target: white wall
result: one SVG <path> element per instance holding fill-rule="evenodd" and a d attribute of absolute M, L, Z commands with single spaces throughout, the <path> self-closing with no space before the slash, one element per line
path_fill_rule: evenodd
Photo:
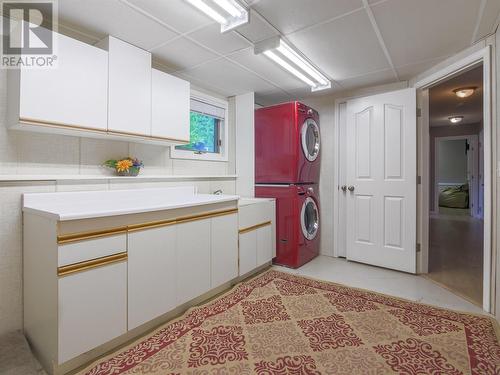
<path fill-rule="evenodd" d="M 21 198 L 23 192 L 48 192 L 78 190 L 110 190 L 115 189 L 161 187 L 184 185 L 195 185 L 201 193 L 209 193 L 219 189 L 229 194 L 235 194 L 235 179 L 221 177 L 230 174 L 234 174 L 234 142 L 230 142 L 230 162 L 213 162 L 170 159 L 168 148 L 158 146 L 112 141 L 11 131 L 6 129 L 6 108 L 7 104 L 6 71 L 0 69 L 0 237 L 0 335 L 5 332 L 22 328 L 22 231 Z M 5 182 L 6 175 L 58 175 L 105 175 L 109 173 L 100 166 L 106 159 L 123 157 L 131 155 L 142 159 L 145 165 L 143 176 L 165 176 L 165 179 L 152 178 L 133 181 L 122 181 L 97 179 L 88 181 L 21 181 Z M 173 181 L 168 178 L 174 175 L 213 175 L 221 178 L 186 179 L 179 181 Z M 233 129 L 230 123 L 230 139 L 234 141 Z"/>
<path fill-rule="evenodd" d="M 439 165 L 438 172 L 438 183 L 459 183 L 464 184 L 467 180 L 467 156 L 465 151 L 466 147 L 466 139 L 461 139 L 459 140 L 440 140 L 438 148 L 439 148 L 438 161 Z"/>
<path fill-rule="evenodd" d="M 255 101 L 254 92 L 241 95 L 235 97 L 235 127 L 236 171 L 238 178 L 236 185 L 236 190 L 238 195 L 246 197 L 255 197 L 255 151 L 254 142 L 255 138 L 254 123 L 254 115 Z"/>

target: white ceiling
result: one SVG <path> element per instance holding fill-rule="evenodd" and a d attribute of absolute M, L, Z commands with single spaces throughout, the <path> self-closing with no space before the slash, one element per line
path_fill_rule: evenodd
<path fill-rule="evenodd" d="M 482 65 L 452 78 L 433 87 L 429 91 L 429 114 L 431 127 L 442 126 L 450 126 L 449 117 L 454 116 L 464 116 L 463 121 L 458 124 L 453 126 L 482 123 L 483 114 L 483 68 Z M 464 87 L 478 87 L 473 95 L 467 98 L 458 98 L 452 90 Z"/>
<path fill-rule="evenodd" d="M 310 95 L 310 89 L 262 55 L 253 55 L 253 43 L 281 34 L 298 48 L 333 81 L 333 86 L 327 93 L 409 79 L 494 31 L 500 10 L 500 0 L 252 0 L 245 1 L 251 9 L 251 23 L 229 33 L 220 34 L 220 26 L 183 0 L 59 0 L 60 30 L 92 44 L 109 33 L 151 52 L 157 67 L 189 80 L 194 84 L 226 96 L 235 95 L 254 90 L 259 104 L 268 104 Z"/>

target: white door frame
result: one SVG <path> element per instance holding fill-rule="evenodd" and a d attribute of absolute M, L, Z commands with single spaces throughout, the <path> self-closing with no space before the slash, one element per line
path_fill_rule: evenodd
<path fill-rule="evenodd" d="M 483 64 L 483 89 L 484 159 L 484 239 L 483 290 L 483 309 L 487 312 L 491 312 L 491 308 L 494 304 L 491 285 L 492 265 L 492 238 L 493 212 L 496 212 L 496 203 L 491 192 L 495 191 L 495 181 L 492 168 L 495 149 L 492 144 L 495 140 L 492 124 L 492 92 L 491 47 L 487 46 L 415 83 L 414 87 L 423 91 L 425 97 L 427 89 L 472 67 L 479 64 Z M 427 272 L 429 222 L 428 218 L 429 200 L 429 154 L 428 150 L 429 140 L 428 95 L 427 99 L 423 101 L 421 127 L 420 152 L 419 160 L 423 166 L 423 171 L 421 175 L 422 191 L 419 207 L 421 214 L 419 218 L 421 241 L 421 249 L 419 258 L 420 272 Z M 424 147 L 428 148 L 426 153 Z"/>
<path fill-rule="evenodd" d="M 479 178 L 478 167 L 478 135 L 465 135 L 451 136 L 435 137 L 434 154 L 434 213 L 439 214 L 439 152 L 440 143 L 449 140 L 467 140 L 468 144 L 472 147 L 471 153 L 467 155 L 468 161 L 467 159 L 468 166 L 472 169 L 467 171 L 470 176 L 472 181 L 466 181 L 469 185 L 469 205 L 474 207 L 470 209 L 470 216 L 476 217 L 476 212 L 478 201 L 478 192 L 479 186 L 478 182 Z M 472 157 L 472 162 L 469 166 L 469 158 Z M 455 184 L 456 185 L 460 185 L 463 183 Z"/>
<path fill-rule="evenodd" d="M 346 257 L 346 238 L 345 233 L 346 203 L 340 205 L 342 193 L 341 186 L 346 183 L 345 164 L 342 168 L 342 163 L 345 163 L 346 153 L 345 143 L 347 118 L 346 115 L 347 101 L 373 95 L 409 88 L 407 84 L 405 85 L 394 85 L 390 88 L 383 89 L 369 90 L 356 95 L 335 99 L 334 106 L 335 110 L 334 127 L 334 147 L 335 151 L 334 164 L 334 181 L 333 201 L 334 207 L 337 207 L 333 222 L 333 234 L 334 238 L 333 247 L 333 257 Z"/>

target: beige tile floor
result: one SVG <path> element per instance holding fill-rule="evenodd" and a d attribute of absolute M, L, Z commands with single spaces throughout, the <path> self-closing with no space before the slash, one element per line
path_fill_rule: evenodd
<path fill-rule="evenodd" d="M 370 290 L 381 293 L 414 301 L 459 311 L 474 313 L 484 313 L 481 308 L 424 277 L 347 261 L 341 258 L 335 258 L 324 256 L 320 256 L 296 270 L 275 266 L 276 269 L 283 271 L 327 281 L 339 283 L 348 286 Z"/>
<path fill-rule="evenodd" d="M 430 225 L 429 270 L 428 277 L 480 306 L 482 305 L 483 283 L 483 221 L 467 215 L 458 215 L 448 211 L 435 216 L 431 216 Z"/>

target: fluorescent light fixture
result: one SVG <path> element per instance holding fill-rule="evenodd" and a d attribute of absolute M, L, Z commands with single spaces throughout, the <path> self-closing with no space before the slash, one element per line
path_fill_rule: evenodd
<path fill-rule="evenodd" d="M 458 88 L 454 90 L 453 91 L 457 97 L 461 98 L 465 98 L 470 96 L 473 95 L 477 87 L 465 87 L 461 88 Z"/>
<path fill-rule="evenodd" d="M 462 122 L 462 121 L 464 118 L 464 116 L 453 116 L 448 118 L 449 120 L 452 124 L 456 124 Z"/>
<path fill-rule="evenodd" d="M 249 22 L 249 12 L 235 0 L 184 0 L 192 5 L 220 24 L 222 33 L 233 29 Z"/>
<path fill-rule="evenodd" d="M 279 37 L 276 37 L 257 43 L 254 48 L 254 54 L 263 54 L 288 71 L 310 86 L 312 91 L 317 91 L 331 88 L 331 83 L 329 79 L 315 67 L 304 57 L 287 43 Z"/>

